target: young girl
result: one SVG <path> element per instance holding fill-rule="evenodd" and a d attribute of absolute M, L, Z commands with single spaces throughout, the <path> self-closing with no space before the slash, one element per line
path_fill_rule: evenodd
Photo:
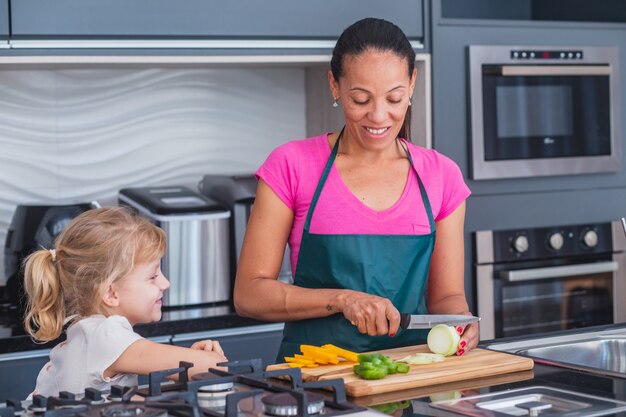
<path fill-rule="evenodd" d="M 152 342 L 134 332 L 132 325 L 160 321 L 163 292 L 170 286 L 160 267 L 160 258 L 164 255 L 166 243 L 164 231 L 125 208 L 116 207 L 90 210 L 75 218 L 59 236 L 53 249 L 43 249 L 35 252 L 27 258 L 25 266 L 25 288 L 29 297 L 25 325 L 28 332 L 34 339 L 45 342 L 58 338 L 67 322 L 72 324 L 66 329 L 67 339 L 52 349 L 49 361 L 39 373 L 34 394 L 57 395 L 61 390 L 81 394 L 85 388 L 108 389 L 112 385 L 137 385 L 137 374 L 146 375 L 153 371 L 178 367 L 181 360 L 193 363 L 190 374 L 203 372 L 226 359 L 218 342 L 208 340 L 196 343 L 190 349 Z"/>

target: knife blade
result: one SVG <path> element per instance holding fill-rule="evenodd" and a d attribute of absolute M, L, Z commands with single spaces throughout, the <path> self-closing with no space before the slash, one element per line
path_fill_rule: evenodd
<path fill-rule="evenodd" d="M 401 316 L 401 320 L 400 325 L 402 329 L 427 329 L 439 324 L 444 324 L 452 326 L 462 325 L 466 325 L 471 323 L 480 321 L 480 317 L 474 316 L 446 314 L 422 315 L 412 315 L 403 313 Z"/>

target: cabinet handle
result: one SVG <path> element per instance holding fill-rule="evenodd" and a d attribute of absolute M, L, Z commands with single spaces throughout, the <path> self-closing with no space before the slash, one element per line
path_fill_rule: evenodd
<path fill-rule="evenodd" d="M 158 39 L 154 40 L 114 39 L 101 40 L 93 39 L 71 39 L 67 40 L 59 39 L 39 39 L 29 40 L 8 40 L 8 48 L 21 49 L 77 49 L 167 49 L 317 49 L 332 50 L 337 42 L 329 40 L 270 40 L 248 39 L 237 40 L 227 39 L 220 40 L 212 39 Z M 411 44 L 414 49 L 424 49 L 424 43 L 412 39 Z"/>

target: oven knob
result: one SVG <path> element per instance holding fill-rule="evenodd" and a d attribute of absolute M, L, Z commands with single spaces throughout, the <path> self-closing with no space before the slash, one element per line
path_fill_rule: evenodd
<path fill-rule="evenodd" d="M 559 250 L 563 247 L 564 243 L 564 238 L 562 234 L 558 232 L 554 233 L 549 236 L 549 243 L 548 241 L 550 248 L 551 248 L 555 250 Z"/>
<path fill-rule="evenodd" d="M 529 247 L 529 242 L 527 237 L 523 235 L 520 235 L 515 238 L 513 242 L 513 248 L 516 252 L 521 253 L 523 253 L 527 251 Z"/>
<path fill-rule="evenodd" d="M 597 233 L 593 230 L 589 230 L 584 233 L 583 238 L 583 243 L 586 247 L 590 248 L 594 248 L 598 243 L 598 237 Z"/>

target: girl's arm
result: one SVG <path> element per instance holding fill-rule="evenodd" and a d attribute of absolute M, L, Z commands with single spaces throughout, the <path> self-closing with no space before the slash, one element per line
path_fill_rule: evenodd
<path fill-rule="evenodd" d="M 342 314 L 362 332 L 372 335 L 381 335 L 397 332 L 400 320 L 399 313 L 388 299 L 348 289 L 308 289 L 281 282 L 277 280 L 288 238 L 292 227 L 294 214 L 264 181 L 259 180 L 255 201 L 246 232 L 239 262 L 234 290 L 234 303 L 238 314 L 268 321 L 287 321 L 323 317 L 338 313 Z"/>
<path fill-rule="evenodd" d="M 179 361 L 184 361 L 194 363 L 193 367 L 189 369 L 189 375 L 191 376 L 197 373 L 207 372 L 209 368 L 215 368 L 217 363 L 223 362 L 227 361 L 226 357 L 215 350 L 210 351 L 204 350 L 194 349 L 158 343 L 145 339 L 140 339 L 130 345 L 114 363 L 104 371 L 104 377 L 112 377 L 118 374 L 132 374 L 147 375 L 151 372 L 175 368 L 179 367 Z"/>
<path fill-rule="evenodd" d="M 454 210 L 454 212 L 436 224 L 436 240 L 429 273 L 428 290 L 428 311 L 432 314 L 470 314 L 466 298 L 464 278 L 464 235 L 465 201 Z M 458 354 L 462 354 L 478 345 L 478 324 L 474 323 L 463 329 Z"/>

